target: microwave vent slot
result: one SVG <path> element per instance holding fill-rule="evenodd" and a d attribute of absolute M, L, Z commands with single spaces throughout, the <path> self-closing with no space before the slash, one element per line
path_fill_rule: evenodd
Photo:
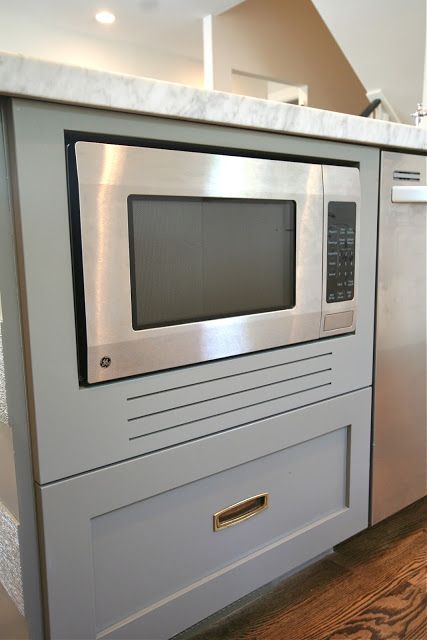
<path fill-rule="evenodd" d="M 216 378 L 147 394 L 134 395 L 126 399 L 128 434 L 129 441 L 143 443 L 150 450 L 155 450 L 261 420 L 316 401 L 316 395 L 321 390 L 323 399 L 327 388 L 332 384 L 332 352 L 326 352 L 318 355 Z"/>
<path fill-rule="evenodd" d="M 419 172 L 413 171 L 409 171 L 397 170 L 393 172 L 393 180 L 406 181 L 420 181 L 421 179 L 421 173 Z"/>

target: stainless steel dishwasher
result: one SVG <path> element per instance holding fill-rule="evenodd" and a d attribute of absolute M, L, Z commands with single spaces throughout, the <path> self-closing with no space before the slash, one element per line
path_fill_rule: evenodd
<path fill-rule="evenodd" d="M 426 174 L 427 160 L 425 156 L 383 152 L 382 156 L 379 231 L 374 418 L 372 482 L 372 524 L 378 522 L 424 496 L 426 492 L 427 429 L 426 418 L 426 244 L 427 198 Z"/>

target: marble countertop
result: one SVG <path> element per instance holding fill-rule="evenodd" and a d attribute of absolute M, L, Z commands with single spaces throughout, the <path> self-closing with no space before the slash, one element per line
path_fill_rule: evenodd
<path fill-rule="evenodd" d="M 406 149 L 427 150 L 427 130 L 410 126 L 306 107 L 302 107 L 215 91 L 210 91 L 163 81 L 90 69 L 35 59 L 11 53 L 0 52 L 0 94 L 11 95 L 85 106 L 198 121 L 335 140 Z"/>

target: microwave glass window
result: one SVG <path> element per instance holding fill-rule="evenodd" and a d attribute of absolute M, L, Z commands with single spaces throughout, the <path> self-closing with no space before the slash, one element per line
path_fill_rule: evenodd
<path fill-rule="evenodd" d="M 130 196 L 128 200 L 129 216 L 129 234 L 133 329 L 139 329 L 292 308 L 295 304 L 295 280 L 296 206 L 294 201 L 154 197 Z"/>

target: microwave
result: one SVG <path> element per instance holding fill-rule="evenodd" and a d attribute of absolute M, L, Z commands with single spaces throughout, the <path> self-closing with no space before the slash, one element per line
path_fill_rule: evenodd
<path fill-rule="evenodd" d="M 73 267 L 80 381 L 87 385 L 312 341 L 356 331 L 359 248 L 360 181 L 358 168 L 192 150 L 114 144 L 80 140 L 67 146 Z"/>

